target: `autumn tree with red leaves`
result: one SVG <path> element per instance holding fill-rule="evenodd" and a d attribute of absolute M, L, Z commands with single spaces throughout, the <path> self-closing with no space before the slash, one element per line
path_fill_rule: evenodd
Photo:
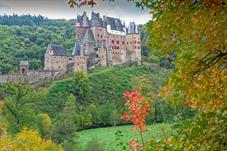
<path fill-rule="evenodd" d="M 150 106 L 148 102 L 142 97 L 140 92 L 136 90 L 130 92 L 125 90 L 124 95 L 126 97 L 126 101 L 125 106 L 127 107 L 128 111 L 129 112 L 124 114 L 120 117 L 123 119 L 130 121 L 135 125 L 134 130 L 139 132 L 141 137 L 142 145 L 144 146 L 143 132 L 144 133 L 146 129 L 146 124 L 145 120 L 148 115 L 148 111 L 150 110 Z M 137 140 L 133 140 L 130 142 L 130 146 L 138 148 L 138 144 L 139 145 Z"/>

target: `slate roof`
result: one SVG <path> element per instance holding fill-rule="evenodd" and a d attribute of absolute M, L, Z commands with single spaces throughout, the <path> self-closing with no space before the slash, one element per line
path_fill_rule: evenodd
<path fill-rule="evenodd" d="M 136 33 L 136 26 L 135 22 L 130 22 L 129 26 L 128 33 Z"/>
<path fill-rule="evenodd" d="M 29 65 L 28 61 L 21 61 L 19 65 L 22 66 L 28 66 Z"/>
<path fill-rule="evenodd" d="M 112 31 L 113 30 L 122 31 L 123 33 L 124 30 L 123 29 L 124 27 L 121 22 L 120 19 L 116 18 L 108 17 L 107 16 L 105 20 L 106 24 L 105 22 L 106 25 L 110 25 Z"/>
<path fill-rule="evenodd" d="M 82 41 L 82 44 L 91 43 L 96 43 L 94 39 L 94 37 L 93 32 L 89 29 L 88 28 L 87 32 L 86 32 L 84 37 Z"/>
<path fill-rule="evenodd" d="M 103 22 L 101 18 L 100 17 L 99 13 L 96 13 L 92 12 L 90 24 L 91 28 L 92 27 L 96 26 L 101 27 L 103 26 Z"/>
<path fill-rule="evenodd" d="M 80 55 L 81 47 L 79 42 L 77 41 L 75 44 L 72 54 L 72 56 L 79 56 Z"/>
<path fill-rule="evenodd" d="M 79 15 L 77 17 L 76 23 L 79 23 L 80 26 L 82 26 L 82 17 L 83 16 Z"/>
<path fill-rule="evenodd" d="M 65 48 L 61 45 L 49 44 L 48 46 L 48 50 L 51 51 L 53 51 L 53 55 L 56 56 L 65 56 L 66 55 L 65 50 Z"/>

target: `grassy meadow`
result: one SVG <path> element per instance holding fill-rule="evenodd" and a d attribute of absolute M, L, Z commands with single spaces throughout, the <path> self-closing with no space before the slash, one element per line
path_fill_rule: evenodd
<path fill-rule="evenodd" d="M 87 144 L 91 139 L 95 138 L 104 146 L 105 150 L 116 150 L 117 141 L 115 139 L 117 138 L 115 134 L 117 131 L 121 131 L 123 135 L 121 138 L 121 141 L 125 143 L 127 143 L 131 140 L 134 139 L 138 139 L 140 142 L 140 137 L 138 132 L 134 132 L 133 130 L 133 126 L 131 125 L 127 126 L 120 126 L 103 128 L 99 128 L 87 130 L 85 130 L 78 132 L 76 137 L 75 138 L 81 146 L 82 150 L 84 149 Z M 148 125 L 147 130 L 144 134 L 144 138 L 146 142 L 147 141 L 151 139 L 153 139 L 157 140 L 162 138 L 173 133 L 173 129 L 171 128 L 171 124 L 167 124 L 163 123 L 164 124 L 160 124 Z"/>

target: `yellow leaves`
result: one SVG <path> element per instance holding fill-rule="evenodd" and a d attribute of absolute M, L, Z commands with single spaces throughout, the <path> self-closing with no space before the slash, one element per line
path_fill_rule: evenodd
<path fill-rule="evenodd" d="M 161 95 L 165 97 L 168 97 L 171 91 L 172 91 L 172 87 L 173 88 L 171 83 L 167 83 L 160 92 L 160 96 Z"/>
<path fill-rule="evenodd" d="M 0 112 L 1 110 L 4 106 L 4 101 L 1 101 L 0 99 Z"/>
<path fill-rule="evenodd" d="M 187 103 L 187 105 L 194 109 L 197 109 L 198 107 L 198 102 L 197 101 L 192 99 L 193 100 L 189 100 Z"/>
<path fill-rule="evenodd" d="M 43 131 L 43 133 L 46 133 L 50 128 L 52 124 L 52 122 L 49 116 L 48 115 L 48 114 L 41 113 L 39 116 L 40 123 L 41 125 L 40 126 L 42 127 Z"/>
<path fill-rule="evenodd" d="M 51 140 L 46 140 L 42 139 L 36 131 L 27 129 L 24 129 L 14 137 L 4 136 L 0 136 L 0 149 L 6 150 L 31 151 L 63 151 L 63 149 L 59 146 L 55 145 Z"/>

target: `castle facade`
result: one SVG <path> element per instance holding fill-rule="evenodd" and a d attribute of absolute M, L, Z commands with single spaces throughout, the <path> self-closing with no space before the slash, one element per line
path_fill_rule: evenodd
<path fill-rule="evenodd" d="M 71 72 L 81 71 L 87 73 L 88 69 L 92 68 L 98 65 L 103 67 L 122 64 L 128 62 L 137 62 L 138 64 L 141 60 L 141 47 L 140 36 L 137 25 L 132 21 L 127 28 L 120 19 L 106 16 L 100 17 L 100 14 L 92 12 L 90 20 L 87 16 L 86 11 L 82 15 L 78 15 L 75 25 L 76 35 L 77 40 L 71 55 L 67 55 L 63 46 L 61 45 L 57 45 L 49 44 L 46 51 L 44 61 L 44 70 L 52 71 Z"/>

